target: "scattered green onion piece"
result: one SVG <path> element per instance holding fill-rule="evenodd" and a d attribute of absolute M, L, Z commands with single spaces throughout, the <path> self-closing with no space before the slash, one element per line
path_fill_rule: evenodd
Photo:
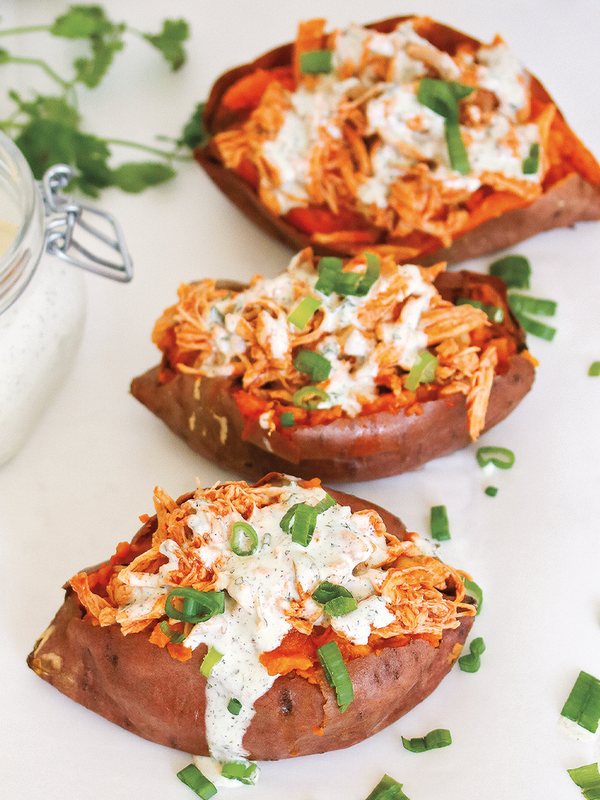
<path fill-rule="evenodd" d="M 402 785 L 386 774 L 385 774 L 381 780 L 365 800 L 409 800 L 402 790 Z"/>
<path fill-rule="evenodd" d="M 248 556 L 253 554 L 256 550 L 258 546 L 258 536 L 254 528 L 248 523 L 244 521 L 235 521 L 232 527 L 232 533 L 230 541 L 230 545 L 233 552 L 239 556 Z"/>
<path fill-rule="evenodd" d="M 366 296 L 374 283 L 376 282 L 380 275 L 381 270 L 380 261 L 377 255 L 373 253 L 366 252 L 365 255 L 367 264 L 365 273 L 361 276 L 355 291 L 356 296 Z"/>
<path fill-rule="evenodd" d="M 358 609 L 358 603 L 354 597 L 344 597 L 340 596 L 332 599 L 325 604 L 324 609 L 325 613 L 332 617 L 339 617 L 344 616 Z"/>
<path fill-rule="evenodd" d="M 468 579 L 464 579 L 463 581 L 467 595 L 475 600 L 477 608 L 477 614 L 479 614 L 481 610 L 483 597 L 481 588 L 474 582 Z"/>
<path fill-rule="evenodd" d="M 332 50 L 321 49 L 321 50 L 306 51 L 300 54 L 300 69 L 303 74 L 317 74 L 330 73 L 332 70 Z"/>
<path fill-rule="evenodd" d="M 479 669 L 481 664 L 480 657 L 485 650 L 485 643 L 481 637 L 478 637 L 470 643 L 470 653 L 458 658 L 459 667 L 464 671 L 471 673 L 477 672 Z"/>
<path fill-rule="evenodd" d="M 548 341 L 552 341 L 556 333 L 556 329 L 528 316 L 524 314 L 515 312 L 515 315 L 523 329 L 528 333 Z"/>
<path fill-rule="evenodd" d="M 600 376 L 600 361 L 594 361 L 590 366 L 588 370 L 588 375 L 591 376 Z"/>
<path fill-rule="evenodd" d="M 516 314 L 524 312 L 544 316 L 552 316 L 556 313 L 557 304 L 555 301 L 531 297 L 529 296 L 516 293 L 510 293 L 508 297 L 509 303 L 511 308 Z"/>
<path fill-rule="evenodd" d="M 598 800 L 600 797 L 600 775 L 597 762 L 591 764 L 585 765 L 578 768 L 567 770 L 572 780 L 582 791 L 583 797 L 587 800 Z"/>
<path fill-rule="evenodd" d="M 342 272 L 343 266 L 343 262 L 341 258 L 330 256 L 325 256 L 320 259 L 318 266 L 318 273 L 319 277 L 315 286 L 315 290 L 319 291 L 328 296 L 334 291 L 338 275 Z"/>
<path fill-rule="evenodd" d="M 486 304 L 470 298 L 458 298 L 455 303 L 455 305 L 465 305 L 467 304 L 484 311 L 490 321 L 500 323 L 503 321 L 504 316 L 504 312 L 502 308 L 491 304 Z"/>
<path fill-rule="evenodd" d="M 435 378 L 435 371 L 439 363 L 438 359 L 428 351 L 424 351 L 413 365 L 409 372 L 405 382 L 405 388 L 414 392 L 420 383 L 431 383 Z"/>
<path fill-rule="evenodd" d="M 531 272 L 530 263 L 526 257 L 519 255 L 508 255 L 492 263 L 489 268 L 490 274 L 501 278 L 505 283 L 508 288 L 529 288 L 529 283 Z"/>
<path fill-rule="evenodd" d="M 492 446 L 486 446 L 478 448 L 476 455 L 477 462 L 482 468 L 491 463 L 497 467 L 503 469 L 510 469 L 514 464 L 515 460 L 515 456 L 513 452 L 507 448 Z"/>
<path fill-rule="evenodd" d="M 595 733 L 600 719 L 600 681 L 588 673 L 581 671 L 561 712 L 561 716 L 573 721 L 590 732 Z"/>
<path fill-rule="evenodd" d="M 470 171 L 470 166 L 466 149 L 459 124 L 449 120 L 445 120 L 445 137 L 448 150 L 449 158 L 452 169 L 461 174 L 468 174 Z"/>
<path fill-rule="evenodd" d="M 431 536 L 438 541 L 443 541 L 451 539 L 450 533 L 446 505 L 439 505 L 431 508 L 430 517 Z"/>
<path fill-rule="evenodd" d="M 203 800 L 208 800 L 216 794 L 217 790 L 213 783 L 207 779 L 197 767 L 193 763 L 189 765 L 177 773 L 177 777 L 186 785 L 190 788 Z"/>
<path fill-rule="evenodd" d="M 293 404 L 298 407 L 304 408 L 308 410 L 314 410 L 318 408 L 321 403 L 327 401 L 329 398 L 328 394 L 324 391 L 314 386 L 305 386 L 294 393 L 292 400 Z"/>
<path fill-rule="evenodd" d="M 459 101 L 473 92 L 474 87 L 461 84 L 455 81 L 447 81 L 436 79 L 425 78 L 420 81 L 417 97 L 418 101 L 440 115 L 445 118 L 445 136 L 451 165 L 453 169 L 463 174 L 467 174 L 470 170 L 467 152 L 463 140 L 459 123 Z"/>
<path fill-rule="evenodd" d="M 291 525 L 297 509 L 300 503 L 294 503 L 288 510 L 281 519 L 280 523 L 280 527 L 284 532 L 289 533 Z"/>
<path fill-rule="evenodd" d="M 353 687 L 345 664 L 337 643 L 334 641 L 330 641 L 317 649 L 317 654 L 329 685 L 335 690 L 338 703 L 339 712 L 343 713 L 354 699 Z"/>
<path fill-rule="evenodd" d="M 171 643 L 179 644 L 184 642 L 186 638 L 186 634 L 182 632 L 178 632 L 174 630 L 166 621 L 162 621 L 159 626 L 162 632 L 169 638 Z"/>
<path fill-rule="evenodd" d="M 224 592 L 201 592 L 189 587 L 180 587 L 171 591 L 167 597 L 165 604 L 165 613 L 171 618 L 195 624 L 205 621 L 216 615 L 223 613 L 225 609 L 224 598 Z M 173 606 L 172 601 L 175 597 L 184 599 L 183 611 L 180 611 Z"/>
<path fill-rule="evenodd" d="M 487 486 L 485 490 L 485 494 L 489 496 L 494 497 L 496 496 L 498 492 L 498 488 L 494 486 Z"/>
<path fill-rule="evenodd" d="M 310 319 L 322 303 L 319 299 L 310 295 L 303 298 L 297 306 L 291 312 L 288 317 L 288 321 L 296 326 L 298 329 L 303 330 Z"/>
<path fill-rule="evenodd" d="M 224 763 L 221 773 L 224 778 L 235 780 L 247 785 L 252 785 L 256 784 L 260 771 L 258 765 L 252 762 L 240 761 L 228 761 Z"/>
<path fill-rule="evenodd" d="M 206 677 L 209 677 L 216 663 L 217 663 L 223 658 L 223 654 L 211 646 L 205 656 L 200 667 L 200 673 Z"/>
<path fill-rule="evenodd" d="M 536 174 L 539 168 L 540 154 L 540 147 L 539 143 L 533 143 L 530 148 L 528 156 L 524 159 L 522 169 L 524 174 Z"/>
<path fill-rule="evenodd" d="M 231 714 L 235 716 L 239 715 L 239 713 L 242 707 L 242 703 L 236 698 L 231 698 L 228 703 L 227 709 Z"/>
<path fill-rule="evenodd" d="M 305 503 L 301 503 L 297 506 L 291 530 L 292 541 L 305 547 L 309 545 L 313 535 L 316 526 L 317 514 L 316 508 Z"/>
<path fill-rule="evenodd" d="M 373 253 L 365 252 L 366 268 L 364 273 L 343 271 L 343 261 L 336 257 L 321 257 L 318 267 L 319 277 L 314 289 L 329 295 L 333 292 L 343 296 L 366 296 L 372 286 L 379 278 L 381 269 L 379 257 Z"/>
<path fill-rule="evenodd" d="M 450 731 L 446 729 L 435 729 L 423 737 L 419 737 L 408 739 L 401 736 L 404 748 L 412 752 L 423 752 L 444 747 L 451 745 L 452 741 Z"/>
<path fill-rule="evenodd" d="M 331 364 L 325 357 L 318 353 L 307 349 L 304 349 L 299 352 L 294 361 L 293 365 L 296 370 L 304 374 L 308 374 L 314 383 L 319 383 L 327 379 L 331 370 Z"/>
<path fill-rule="evenodd" d="M 349 590 L 344 587 L 324 581 L 313 592 L 311 596 L 318 603 L 323 605 L 325 613 L 333 617 L 343 616 L 357 609 L 358 605 L 356 600 Z"/>
<path fill-rule="evenodd" d="M 338 504 L 333 497 L 326 492 L 326 496 L 316 504 L 315 509 L 318 514 L 322 513 L 329 508 Z"/>
<path fill-rule="evenodd" d="M 280 415 L 280 420 L 282 427 L 294 427 L 295 423 L 295 418 L 293 412 L 285 412 Z"/>

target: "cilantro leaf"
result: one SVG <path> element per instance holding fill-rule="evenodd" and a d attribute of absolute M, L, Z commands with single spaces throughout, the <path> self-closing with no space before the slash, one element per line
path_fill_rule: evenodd
<path fill-rule="evenodd" d="M 169 180 L 175 176 L 175 172 L 172 167 L 162 163 L 156 162 L 128 162 L 121 165 L 112 171 L 113 184 L 124 191 L 137 194 L 149 186 L 154 186 Z"/>
<path fill-rule="evenodd" d="M 50 29 L 51 34 L 62 37 L 71 38 L 83 38 L 102 37 L 113 31 L 115 26 L 106 16 L 102 6 L 71 6 L 68 12 L 56 19 Z"/>
<path fill-rule="evenodd" d="M 187 40 L 189 36 L 189 27 L 187 22 L 182 19 L 177 20 L 164 20 L 161 33 L 156 35 L 148 34 L 143 34 L 143 38 L 159 50 L 165 59 L 170 63 L 172 71 L 176 71 L 182 67 L 186 60 L 186 53 L 182 43 Z"/>
<path fill-rule="evenodd" d="M 192 115 L 183 128 L 181 138 L 176 141 L 179 146 L 186 145 L 192 150 L 197 146 L 203 146 L 210 137 L 205 128 L 203 122 L 203 115 L 206 104 L 205 102 L 198 103 Z"/>
<path fill-rule="evenodd" d="M 52 119 L 34 118 L 23 129 L 20 135 L 14 141 L 26 158 L 36 179 L 40 180 L 49 167 L 57 163 L 72 164 L 75 157 L 74 128 Z"/>
<path fill-rule="evenodd" d="M 110 41 L 99 40 L 93 39 L 92 44 L 93 59 L 81 58 L 75 60 L 74 65 L 78 81 L 82 82 L 89 88 L 94 88 L 99 84 L 112 62 L 115 53 L 123 49 L 124 43 L 117 39 Z"/>

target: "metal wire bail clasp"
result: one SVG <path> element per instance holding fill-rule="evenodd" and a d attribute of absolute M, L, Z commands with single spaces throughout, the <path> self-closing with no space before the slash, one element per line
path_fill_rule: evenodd
<path fill-rule="evenodd" d="M 60 258 L 69 263 L 106 277 L 122 282 L 129 282 L 133 275 L 132 264 L 120 226 L 114 218 L 108 213 L 78 202 L 60 193 L 74 173 L 67 165 L 59 164 L 52 167 L 46 171 L 40 184 L 47 218 L 45 246 L 47 252 Z M 94 224 L 90 224 L 89 218 L 94 220 Z"/>

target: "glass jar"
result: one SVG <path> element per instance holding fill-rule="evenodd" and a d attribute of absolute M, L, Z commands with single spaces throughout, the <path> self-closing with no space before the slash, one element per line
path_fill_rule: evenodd
<path fill-rule="evenodd" d="M 89 237 L 119 252 L 122 262 L 115 265 L 103 258 L 97 258 L 89 248 L 78 246 L 77 229 L 82 223 L 82 212 L 86 209 L 113 222 L 108 215 L 64 198 L 58 191 L 70 178 L 70 170 L 63 165 L 48 172 L 40 184 L 35 180 L 24 156 L 10 139 L 0 132 L 0 467 L 15 455 L 31 433 L 44 408 L 55 393 L 71 367 L 82 337 L 85 315 L 85 286 L 80 266 L 124 281 L 131 279 L 131 263 L 118 229 L 115 240 L 83 223 Z M 71 256 L 74 247 L 78 257 Z"/>

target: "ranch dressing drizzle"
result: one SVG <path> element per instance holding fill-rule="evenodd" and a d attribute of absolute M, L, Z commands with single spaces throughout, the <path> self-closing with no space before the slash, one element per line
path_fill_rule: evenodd
<path fill-rule="evenodd" d="M 224 656 L 213 668 L 206 685 L 206 732 L 211 754 L 218 762 L 248 757 L 241 741 L 254 715 L 253 705 L 273 684 L 277 676 L 270 676 L 259 660 L 261 653 L 275 649 L 292 628 L 288 614 L 317 620 L 315 624 L 331 624 L 353 642 L 364 643 L 372 630 L 383 627 L 393 622 L 394 616 L 375 592 L 377 567 L 385 562 L 387 549 L 385 537 L 375 530 L 368 515 L 352 513 L 349 507 L 336 505 L 319 514 L 312 540 L 307 547 L 297 544 L 280 526 L 281 518 L 293 504 L 303 502 L 314 506 L 327 495 L 322 488 L 304 488 L 292 482 L 285 490 L 283 501 L 255 510 L 247 520 L 257 533 L 259 545 L 253 556 L 238 556 L 230 548 L 229 539 L 234 521 L 243 519 L 237 511 L 218 518 L 210 512 L 202 499 L 189 502 L 194 511 L 186 523 L 203 543 L 199 549 L 201 556 L 212 563 L 217 575 L 215 591 L 226 591 L 226 612 L 193 627 L 183 644 L 192 649 L 203 643 L 218 650 Z M 322 581 L 330 581 L 347 587 L 360 600 L 358 609 L 345 617 L 331 620 L 311 598 L 302 600 L 297 587 L 309 595 Z M 230 713 L 226 707 L 233 697 L 243 704 L 238 716 Z M 172 560 L 160 570 L 163 581 L 176 565 Z M 352 572 L 359 564 L 364 565 L 364 574 L 356 578 Z M 175 551 L 167 547 L 164 554 Z"/>

